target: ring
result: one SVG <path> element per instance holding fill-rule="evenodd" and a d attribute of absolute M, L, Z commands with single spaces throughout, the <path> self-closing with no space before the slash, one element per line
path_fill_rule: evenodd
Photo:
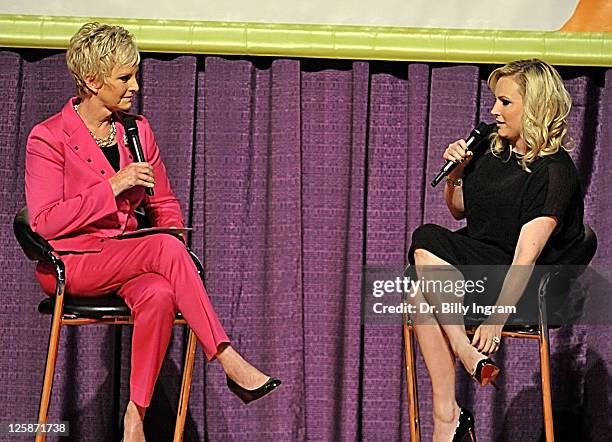
<path fill-rule="evenodd" d="M 501 341 L 499 336 L 493 336 L 492 338 L 492 342 L 497 345 L 499 345 Z"/>

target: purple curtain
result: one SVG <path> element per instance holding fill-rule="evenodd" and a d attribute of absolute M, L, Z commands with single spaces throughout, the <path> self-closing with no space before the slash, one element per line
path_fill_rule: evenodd
<path fill-rule="evenodd" d="M 206 364 L 200 349 L 195 369 L 185 440 L 338 441 L 407 440 L 408 433 L 401 327 L 360 324 L 361 273 L 364 265 L 403 265 L 412 230 L 425 221 L 459 228 L 448 214 L 440 191 L 427 184 L 440 166 L 442 149 L 452 140 L 465 136 L 479 119 L 490 121 L 491 95 L 485 83 L 492 66 L 160 55 L 143 55 L 140 100 L 135 110 L 149 116 L 187 222 L 194 227 L 191 246 L 204 259 L 208 290 L 233 343 L 253 364 L 283 379 L 283 386 L 272 396 L 246 407 L 226 389 L 220 364 Z M 23 178 L 25 141 L 33 125 L 58 111 L 75 89 L 62 54 L 45 51 L 0 51 L 0 90 L 7 117 L 0 122 L 2 284 L 0 386 L 1 421 L 24 421 L 36 418 L 50 321 L 36 312 L 41 297 L 32 268 L 12 236 L 12 217 L 24 203 Z M 72 441 L 111 440 L 128 398 L 130 327 L 95 326 L 63 329 L 50 418 L 70 420 Z M 554 402 L 558 440 L 607 440 L 611 430 L 610 413 L 612 354 L 608 326 L 573 326 L 552 332 Z M 576 147 L 572 154 L 584 176 L 586 220 L 599 235 L 598 265 L 611 263 L 612 183 L 605 168 L 612 158 L 607 142 L 611 137 L 612 71 L 601 68 L 560 68 L 575 103 L 570 119 Z M 500 391 L 479 388 L 459 369 L 458 398 L 476 412 L 477 432 L 482 440 L 537 440 L 543 432 L 536 343 L 507 339 L 497 359 L 503 367 Z M 180 384 L 185 334 L 177 326 L 145 424 L 150 440 L 171 440 Z M 428 376 L 419 356 L 419 393 L 424 441 L 431 437 L 431 396 Z"/>

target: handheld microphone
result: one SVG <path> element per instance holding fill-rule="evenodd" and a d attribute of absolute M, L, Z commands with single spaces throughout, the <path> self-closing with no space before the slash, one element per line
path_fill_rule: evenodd
<path fill-rule="evenodd" d="M 472 131 L 466 141 L 468 151 L 472 145 L 476 146 L 491 133 L 496 129 L 496 123 L 488 124 L 481 122 Z M 431 183 L 431 187 L 436 187 L 442 179 L 448 175 L 459 164 L 451 160 L 448 160 Z"/>
<path fill-rule="evenodd" d="M 143 152 L 141 143 L 139 137 L 137 125 L 134 117 L 129 116 L 125 116 L 122 120 L 123 125 L 125 129 L 127 141 L 130 148 L 133 152 L 135 156 L 137 162 L 146 162 Z M 148 196 L 153 196 L 153 188 L 145 187 L 145 191 Z"/>

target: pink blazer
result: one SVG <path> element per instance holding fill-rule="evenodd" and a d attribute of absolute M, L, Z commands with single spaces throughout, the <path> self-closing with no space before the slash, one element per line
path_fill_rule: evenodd
<path fill-rule="evenodd" d="M 146 196 L 143 186 L 134 187 L 122 193 L 115 198 L 108 180 L 115 172 L 102 152 L 93 139 L 84 123 L 73 108 L 75 98 L 71 98 L 60 112 L 35 126 L 28 137 L 26 152 L 25 190 L 31 228 L 48 240 L 57 251 L 100 252 L 106 239 L 137 228 L 134 211 L 143 201 L 149 218 L 153 226 L 184 226 L 179 202 L 173 193 L 150 126 L 145 117 L 137 116 L 137 124 L 145 157 L 154 169 L 155 179 L 154 196 Z M 132 154 L 124 142 L 124 127 L 117 122 L 117 137 L 121 169 L 134 160 Z"/>

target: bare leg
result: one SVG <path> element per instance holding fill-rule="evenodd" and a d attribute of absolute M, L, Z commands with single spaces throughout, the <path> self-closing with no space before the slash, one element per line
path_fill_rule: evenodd
<path fill-rule="evenodd" d="M 469 374 L 473 374 L 475 368 L 479 360 L 486 358 L 486 356 L 479 352 L 471 344 L 465 330 L 462 317 L 459 313 L 453 319 L 450 314 L 445 314 L 445 320 L 440 324 L 454 354 L 458 357 Z M 452 267 L 452 265 L 426 250 L 422 249 L 415 249 L 414 254 L 415 262 L 417 266 L 417 272 L 419 272 L 419 266 L 441 266 Z M 424 294 L 428 302 L 433 305 L 439 306 L 440 298 L 433 294 Z M 445 271 L 443 276 L 447 279 L 462 279 L 461 273 L 457 270 L 454 276 L 450 271 Z M 462 302 L 462 298 L 456 298 L 456 302 Z"/>
<path fill-rule="evenodd" d="M 431 379 L 433 396 L 434 442 L 446 442 L 452 440 L 459 416 L 460 410 L 455 398 L 455 355 L 459 356 L 463 364 L 470 373 L 476 365 L 484 356 L 471 346 L 463 325 L 447 324 L 440 325 L 436 317 L 432 314 L 418 313 L 414 318 L 414 328 L 425 363 Z M 424 249 L 416 249 L 414 255 L 416 266 L 419 273 L 419 266 L 450 266 L 450 264 Z M 429 302 L 419 290 L 412 301 L 418 305 L 422 302 Z M 431 304 L 436 304 L 436 300 L 430 295 Z"/>
<path fill-rule="evenodd" d="M 147 408 L 136 405 L 133 401 L 129 401 L 124 418 L 124 434 L 123 438 L 124 442 L 143 442 L 145 439 L 143 428 L 143 422 L 146 409 Z"/>
<path fill-rule="evenodd" d="M 434 317 L 430 314 L 430 318 L 419 318 L 415 323 L 414 328 L 425 363 L 430 376 L 433 394 L 433 413 L 434 427 L 433 442 L 446 442 L 451 440 L 455 430 L 459 414 L 459 409 L 455 396 L 455 357 L 441 328 Z M 416 297 L 417 302 L 425 301 L 422 294 L 418 293 Z"/>
<path fill-rule="evenodd" d="M 215 356 L 222 366 L 227 376 L 243 388 L 250 390 L 256 389 L 266 383 L 269 377 L 250 364 L 229 344 L 221 344 L 217 353 Z"/>

